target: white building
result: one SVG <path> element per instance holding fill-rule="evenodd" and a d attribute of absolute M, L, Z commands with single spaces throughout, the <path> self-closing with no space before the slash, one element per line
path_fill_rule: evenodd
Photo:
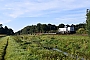
<path fill-rule="evenodd" d="M 70 26 L 72 27 L 68 27 L 60 28 L 58 30 L 59 33 L 64 33 L 62 34 L 69 33 L 74 33 L 75 31 L 74 27 Z"/>

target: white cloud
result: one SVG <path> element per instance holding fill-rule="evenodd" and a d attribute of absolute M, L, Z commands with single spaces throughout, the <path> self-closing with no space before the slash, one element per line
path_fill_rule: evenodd
<path fill-rule="evenodd" d="M 0 24 L 3 24 L 11 22 L 13 20 L 0 20 Z"/>
<path fill-rule="evenodd" d="M 90 2 L 89 4 L 90 0 L 36 0 L 32 1 L 26 0 L 23 1 L 23 0 L 15 2 L 13 2 L 14 0 L 12 2 L 8 1 L 10 2 L 5 2 L 4 5 L 1 5 L 1 11 L 3 11 L 2 16 L 3 14 L 2 18 L 3 16 L 6 17 L 4 16 L 8 17 L 13 18 L 13 19 L 19 17 L 24 17 L 22 16 L 29 17 L 36 17 L 41 16 L 47 14 L 64 12 L 68 10 L 72 10 L 76 9 L 85 8 L 85 9 L 89 8 L 90 4 Z M 72 18 L 70 16 L 66 18 Z M 48 10 L 52 10 L 53 11 L 49 11 L 48 13 Z M 76 14 L 75 16 L 78 15 L 76 16 L 81 16 Z M 78 11 L 82 11 L 84 10 L 80 10 Z M 46 10 L 47 12 L 45 12 Z M 81 14 L 80 12 L 79 14 Z M 61 18 L 60 19 L 61 21 Z"/>
<path fill-rule="evenodd" d="M 38 0 L 38 2 L 32 2 L 25 0 L 27 1 L 15 2 L 11 3 L 7 3 L 4 8 L 8 10 L 10 10 L 10 12 L 8 12 L 8 16 L 15 18 L 25 14 L 27 13 L 27 17 L 30 13 L 30 15 L 33 15 L 34 12 L 35 16 L 38 15 L 45 13 L 43 12 L 37 14 L 37 12 L 48 10 L 53 10 L 61 12 L 60 11 L 62 12 L 64 10 L 71 10 L 81 8 L 86 8 L 90 6 L 89 2 L 90 2 L 89 0 L 85 1 L 86 0 L 81 1 L 81 0 L 80 1 L 74 0 L 52 0 L 44 2 L 46 1 L 44 0 Z"/>
<path fill-rule="evenodd" d="M 86 22 L 84 21 L 86 20 L 84 16 L 83 18 L 84 15 L 83 12 L 82 14 L 77 14 L 71 15 L 67 15 L 57 18 L 54 19 L 55 21 L 59 23 L 70 24 L 76 24 Z M 82 22 L 82 21 L 83 21 L 84 22 Z"/>

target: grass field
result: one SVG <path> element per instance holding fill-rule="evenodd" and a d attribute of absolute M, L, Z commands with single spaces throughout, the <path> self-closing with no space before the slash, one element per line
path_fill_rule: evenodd
<path fill-rule="evenodd" d="M 2 37 L 4 38 L 0 38 L 0 60 L 4 60 L 5 52 L 7 43 L 8 37 Z"/>
<path fill-rule="evenodd" d="M 5 44 L 8 39 L 8 45 L 6 51 L 6 53 L 4 59 L 7 60 L 77 60 L 75 59 L 80 60 L 83 58 L 89 60 L 90 60 L 90 40 L 88 36 L 76 35 L 17 35 L 19 36 L 15 36 L 5 37 L 0 39 L 0 43 L 2 41 L 6 41 L 2 43 L 4 44 L 2 44 L 0 44 L 0 46 L 7 45 Z M 60 52 L 52 49 L 57 49 L 62 51 L 64 52 Z M 64 53 L 68 53 L 69 54 L 68 56 Z M 4 49 L 0 48 L 1 49 L 3 50 Z M 2 54 L 1 52 L 0 54 Z"/>

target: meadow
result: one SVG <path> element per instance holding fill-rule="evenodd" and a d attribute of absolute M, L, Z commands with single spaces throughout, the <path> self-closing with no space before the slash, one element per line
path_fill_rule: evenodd
<path fill-rule="evenodd" d="M 5 51 L 7 46 L 7 42 L 9 37 L 7 36 L 8 37 L 0 36 L 1 37 L 0 40 L 0 60 L 4 60 L 4 57 L 6 52 Z"/>
<path fill-rule="evenodd" d="M 84 60 L 82 59 L 86 60 L 90 60 L 90 40 L 88 36 L 78 35 L 16 35 L 18 36 L 14 36 L 4 37 L 0 39 L 0 43 L 3 43 L 1 44 L 0 45 L 0 55 L 4 53 L 1 52 L 5 49 L 3 49 L 6 45 L 8 42 L 7 50 L 6 48 L 6 53 L 4 57 L 5 60 Z M 0 57 L 2 57 L 1 55 Z"/>

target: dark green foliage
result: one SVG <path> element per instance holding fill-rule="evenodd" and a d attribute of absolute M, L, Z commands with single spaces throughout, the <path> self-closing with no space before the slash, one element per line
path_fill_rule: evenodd
<path fill-rule="evenodd" d="M 13 30 L 8 28 L 9 27 L 5 26 L 4 29 L 0 23 L 0 34 L 12 35 L 14 34 Z"/>
<path fill-rule="evenodd" d="M 48 24 L 49 25 L 45 24 L 38 23 L 37 25 L 28 26 L 19 31 L 15 33 L 16 35 L 27 34 L 35 35 L 35 33 L 50 33 L 51 32 L 52 33 L 57 31 L 57 26 L 56 25 Z"/>
<path fill-rule="evenodd" d="M 87 29 L 88 34 L 90 37 L 90 10 L 88 8 L 87 10 L 87 15 L 86 13 L 87 19 L 86 17 Z"/>
<path fill-rule="evenodd" d="M 59 27 L 60 28 L 64 28 L 66 26 L 63 24 L 59 24 L 58 28 Z"/>
<path fill-rule="evenodd" d="M 82 23 L 75 25 L 75 29 L 76 31 L 81 28 L 87 29 L 86 28 L 86 23 Z"/>
<path fill-rule="evenodd" d="M 41 23 L 38 23 L 37 26 L 37 32 L 40 33 L 41 31 Z"/>

